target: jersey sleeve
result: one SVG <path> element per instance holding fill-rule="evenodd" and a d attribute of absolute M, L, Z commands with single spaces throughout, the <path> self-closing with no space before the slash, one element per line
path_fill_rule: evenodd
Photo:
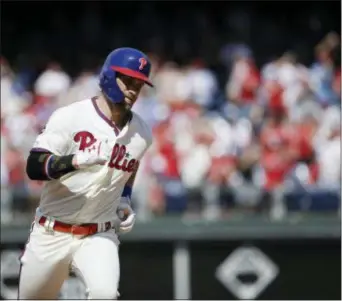
<path fill-rule="evenodd" d="M 65 108 L 60 108 L 55 111 L 50 117 L 43 131 L 39 134 L 34 143 L 33 147 L 30 151 L 48 151 L 59 156 L 66 155 L 69 148 L 71 134 L 70 117 L 69 119 Z"/>

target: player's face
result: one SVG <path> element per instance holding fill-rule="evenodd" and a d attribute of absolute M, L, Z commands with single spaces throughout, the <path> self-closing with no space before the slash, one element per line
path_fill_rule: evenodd
<path fill-rule="evenodd" d="M 143 87 L 144 83 L 142 80 L 137 79 L 127 76 L 120 74 L 117 77 L 117 83 L 119 87 L 125 96 L 124 101 L 127 109 L 131 109 L 134 104 L 135 103 L 140 92 L 142 87 Z"/>

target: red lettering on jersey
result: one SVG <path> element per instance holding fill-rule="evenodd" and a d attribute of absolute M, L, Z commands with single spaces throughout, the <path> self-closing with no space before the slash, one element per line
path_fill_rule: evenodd
<path fill-rule="evenodd" d="M 78 143 L 79 141 L 79 150 L 83 151 L 87 148 L 88 148 L 92 145 L 97 141 L 93 134 L 87 131 L 83 131 L 76 133 L 76 135 L 74 137 L 74 141 Z"/>
<path fill-rule="evenodd" d="M 116 143 L 114 147 L 113 148 L 110 161 L 109 162 L 109 167 L 113 168 L 114 166 L 114 162 L 115 164 L 114 160 L 117 156 L 120 150 L 120 148 L 119 144 Z"/>
<path fill-rule="evenodd" d="M 122 164 L 121 163 L 121 168 L 123 171 L 127 171 L 127 166 L 128 160 L 126 159 L 125 158 Z"/>
<path fill-rule="evenodd" d="M 129 162 L 127 167 L 127 171 L 132 172 L 137 170 L 139 163 L 137 160 L 133 159 L 130 161 Z"/>
<path fill-rule="evenodd" d="M 121 145 L 120 148 L 118 155 L 116 158 L 116 159 L 114 163 L 114 168 L 119 169 L 117 170 L 122 170 L 122 165 L 120 165 L 120 163 L 125 156 L 126 152 L 126 147 L 123 145 Z"/>
<path fill-rule="evenodd" d="M 110 160 L 108 165 L 110 168 L 114 168 L 126 172 L 132 172 L 136 170 L 138 166 L 138 160 L 134 159 L 129 159 L 125 158 L 127 153 L 126 151 L 126 147 L 125 145 L 121 145 L 121 147 L 117 142 L 113 148 Z"/>
<path fill-rule="evenodd" d="M 139 65 L 139 70 L 142 70 L 145 66 L 147 64 L 147 60 L 145 58 L 141 58 L 139 59 L 140 67 Z"/>

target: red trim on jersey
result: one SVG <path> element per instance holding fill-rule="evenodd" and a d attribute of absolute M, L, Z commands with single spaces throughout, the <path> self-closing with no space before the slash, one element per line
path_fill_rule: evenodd
<path fill-rule="evenodd" d="M 51 153 L 51 151 L 47 149 L 43 148 L 33 148 L 29 151 L 32 152 L 38 152 Z"/>
<path fill-rule="evenodd" d="M 49 155 L 45 161 L 44 166 L 44 170 L 45 174 L 49 179 L 53 180 L 53 179 L 49 174 L 49 163 L 53 156 L 52 154 L 50 155 Z"/>
<path fill-rule="evenodd" d="M 106 116 L 103 113 L 98 106 L 96 101 L 96 97 L 94 97 L 91 99 L 94 107 L 99 116 L 106 122 L 114 129 L 116 135 L 118 135 L 120 132 L 119 128 L 115 125 L 113 121 L 111 120 Z"/>

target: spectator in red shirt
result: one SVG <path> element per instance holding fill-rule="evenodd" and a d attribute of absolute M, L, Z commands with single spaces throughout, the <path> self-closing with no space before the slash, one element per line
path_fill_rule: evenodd
<path fill-rule="evenodd" d="M 272 190 L 283 184 L 283 182 L 287 174 L 291 169 L 298 158 L 297 139 L 295 129 L 287 121 L 286 114 L 283 106 L 274 106 L 269 108 L 269 115 L 268 120 L 263 128 L 260 136 L 261 150 L 261 158 L 260 162 L 263 169 L 265 178 L 264 187 L 267 191 Z"/>
<path fill-rule="evenodd" d="M 170 124 L 166 121 L 155 127 L 154 132 L 154 146 L 152 151 L 151 166 L 153 172 L 156 176 L 158 181 L 161 185 L 163 194 L 165 201 L 165 211 L 183 211 L 186 207 L 185 189 L 184 188 L 180 176 L 178 157 L 173 141 L 170 138 Z M 161 191 L 155 187 L 155 193 L 159 194 L 159 199 Z"/>
<path fill-rule="evenodd" d="M 228 100 L 233 102 L 237 104 L 243 105 L 250 104 L 254 102 L 256 98 L 256 94 L 260 84 L 260 76 L 259 71 L 256 66 L 252 58 L 245 55 L 241 55 L 237 54 L 233 64 L 232 72 L 228 81 L 226 85 L 226 95 Z"/>

